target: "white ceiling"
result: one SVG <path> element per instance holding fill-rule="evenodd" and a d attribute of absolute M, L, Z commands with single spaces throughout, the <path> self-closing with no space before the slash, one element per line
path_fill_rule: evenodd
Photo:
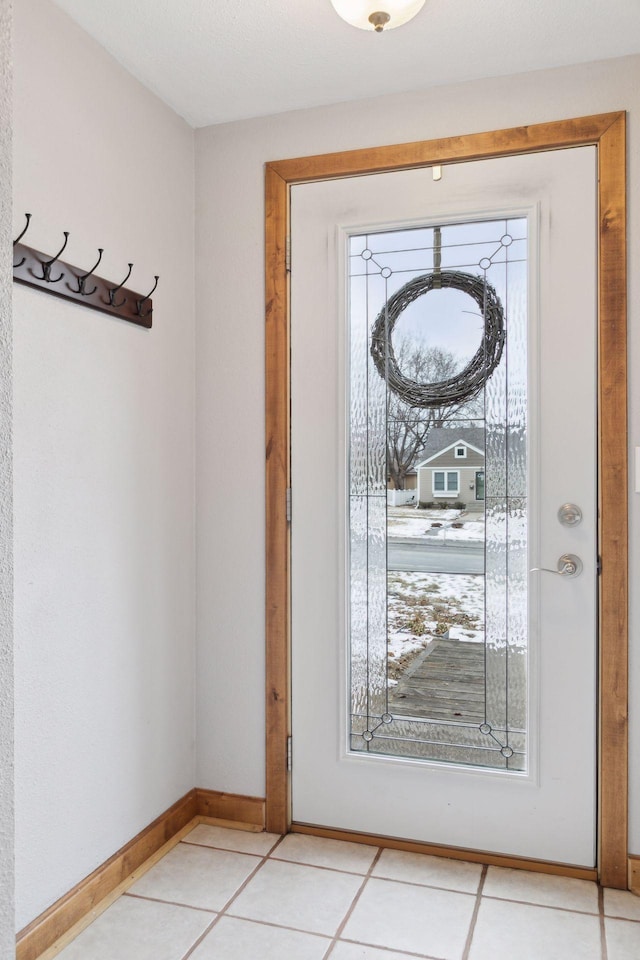
<path fill-rule="evenodd" d="M 640 53 L 640 0 L 429 0 L 412 23 L 380 35 L 356 29 L 339 19 L 328 0 L 55 0 L 60 6 L 134 75 L 195 127 L 313 106 L 425 88 L 448 83 Z"/>

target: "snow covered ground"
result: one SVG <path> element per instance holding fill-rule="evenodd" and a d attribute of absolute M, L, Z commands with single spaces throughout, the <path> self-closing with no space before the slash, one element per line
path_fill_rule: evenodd
<path fill-rule="evenodd" d="M 430 541 L 483 541 L 485 533 L 484 514 L 468 513 L 452 509 L 415 510 L 414 508 L 395 508 L 388 511 L 387 532 L 389 537 L 400 538 L 426 538 Z M 455 528 L 451 525 L 455 522 L 463 524 L 461 528 Z M 433 527 L 431 523 L 439 523 L 443 526 Z"/>
<path fill-rule="evenodd" d="M 458 575 L 434 573 L 394 572 L 388 574 L 388 671 L 389 685 L 393 685 L 405 671 L 414 656 L 437 638 L 448 634 L 449 638 L 478 643 L 484 642 L 484 577 L 480 575 Z"/>

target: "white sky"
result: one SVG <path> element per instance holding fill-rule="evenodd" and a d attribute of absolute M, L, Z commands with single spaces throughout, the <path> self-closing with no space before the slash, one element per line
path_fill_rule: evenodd
<path fill-rule="evenodd" d="M 357 236 L 350 239 L 351 276 L 363 278 L 351 283 L 351 309 L 356 311 L 366 309 L 365 293 L 369 299 L 369 319 L 371 323 L 388 297 L 410 280 L 434 269 L 434 228 L 426 227 Z M 393 336 L 394 345 L 407 338 L 428 347 L 436 346 L 455 354 L 461 367 L 477 352 L 481 341 L 483 325 L 478 306 L 470 296 L 454 289 L 433 290 L 418 298 L 405 309 L 396 324 Z M 506 308 L 505 262 L 508 257 L 509 264 L 526 259 L 526 219 L 518 218 L 441 226 L 441 268 L 483 276 L 486 267 L 488 277 Z M 526 279 L 526 271 L 513 266 L 510 270 L 511 278 L 519 273 L 522 281 Z M 500 242 L 506 236 L 506 246 Z"/>

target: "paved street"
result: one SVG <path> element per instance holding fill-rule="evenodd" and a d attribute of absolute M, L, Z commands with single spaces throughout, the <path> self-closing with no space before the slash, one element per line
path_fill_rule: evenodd
<path fill-rule="evenodd" d="M 422 540 L 388 538 L 388 567 L 389 571 L 467 574 L 484 574 L 484 545 L 480 542 L 467 542 L 453 541 L 449 543 L 426 543 Z"/>

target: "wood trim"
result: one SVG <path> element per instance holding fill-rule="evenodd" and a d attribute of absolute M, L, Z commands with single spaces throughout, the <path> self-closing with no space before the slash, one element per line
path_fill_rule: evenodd
<path fill-rule="evenodd" d="M 94 871 L 17 934 L 16 960 L 48 960 L 48 956 L 54 956 L 102 912 L 127 888 L 185 836 L 195 825 L 205 822 L 252 831 L 264 831 L 265 799 L 197 788 L 189 792 Z"/>
<path fill-rule="evenodd" d="M 284 250 L 289 230 L 289 192 L 290 184 L 432 165 L 590 145 L 599 147 L 599 339 L 600 549 L 603 567 L 600 589 L 599 782 L 599 872 L 603 883 L 620 888 L 627 885 L 627 794 L 628 790 L 627 651 L 628 638 L 627 533 L 628 526 L 626 418 L 626 383 L 625 112 L 605 114 L 463 136 L 277 161 L 266 165 L 266 392 L 267 456 L 266 582 L 267 602 L 266 639 L 267 703 L 266 828 L 285 833 L 290 823 L 289 777 L 286 767 L 286 739 L 290 732 L 289 535 L 284 507 L 289 478 L 289 302 Z"/>
<path fill-rule="evenodd" d="M 285 257 L 289 215 L 288 202 L 288 185 L 274 170 L 266 168 L 266 332 L 266 522 L 268 532 L 266 550 L 266 700 L 267 704 L 266 727 L 266 829 L 275 833 L 287 833 L 290 805 L 289 782 L 287 771 L 287 738 L 290 732 L 289 578 L 289 533 L 286 515 L 286 492 L 290 484 L 289 405 L 289 288 Z"/>
<path fill-rule="evenodd" d="M 259 833 L 264 832 L 264 826 L 252 823 L 224 818 L 203 815 L 195 818 L 194 825 L 202 824 L 227 828 L 246 832 Z"/>
<path fill-rule="evenodd" d="M 636 895 L 640 896 L 640 856 L 630 855 L 628 861 L 628 889 Z"/>
<path fill-rule="evenodd" d="M 43 954 L 39 955 L 38 960 L 53 960 L 70 943 L 103 913 L 124 893 L 139 879 L 161 860 L 173 848 L 200 822 L 202 818 L 197 817 L 188 823 L 155 852 L 101 900 L 87 913 L 56 940 Z"/>
<path fill-rule="evenodd" d="M 191 790 L 99 867 L 17 934 L 16 960 L 35 960 L 71 928 L 96 909 L 97 905 L 163 846 L 178 834 L 197 815 L 196 790 Z"/>
<path fill-rule="evenodd" d="M 628 525 L 627 409 L 626 173 L 625 114 L 620 114 L 601 137 L 598 151 L 600 240 L 599 259 L 599 467 L 600 550 L 603 561 L 600 582 L 600 740 L 599 763 L 600 879 L 604 886 L 623 888 L 627 886 L 628 765 L 628 589 L 627 547 Z"/>
<path fill-rule="evenodd" d="M 261 798 L 232 794 L 197 788 L 195 792 L 196 796 L 198 816 L 202 818 L 212 818 L 229 822 L 230 826 L 236 823 L 253 826 L 263 830 L 265 822 L 265 800 Z"/>
<path fill-rule="evenodd" d="M 432 140 L 276 161 L 267 164 L 267 171 L 277 175 L 288 184 L 317 180 L 331 179 L 419 167 L 559 149 L 588 144 L 597 144 L 610 126 L 618 122 L 623 113 L 613 112 L 605 114 L 475 134 Z"/>
<path fill-rule="evenodd" d="M 440 845 L 396 838 L 322 827 L 294 822 L 291 825 L 291 832 L 326 838 L 371 845 L 379 847 L 478 863 L 593 881 L 597 881 L 597 870 L 592 868 L 504 855 L 475 850 Z"/>

